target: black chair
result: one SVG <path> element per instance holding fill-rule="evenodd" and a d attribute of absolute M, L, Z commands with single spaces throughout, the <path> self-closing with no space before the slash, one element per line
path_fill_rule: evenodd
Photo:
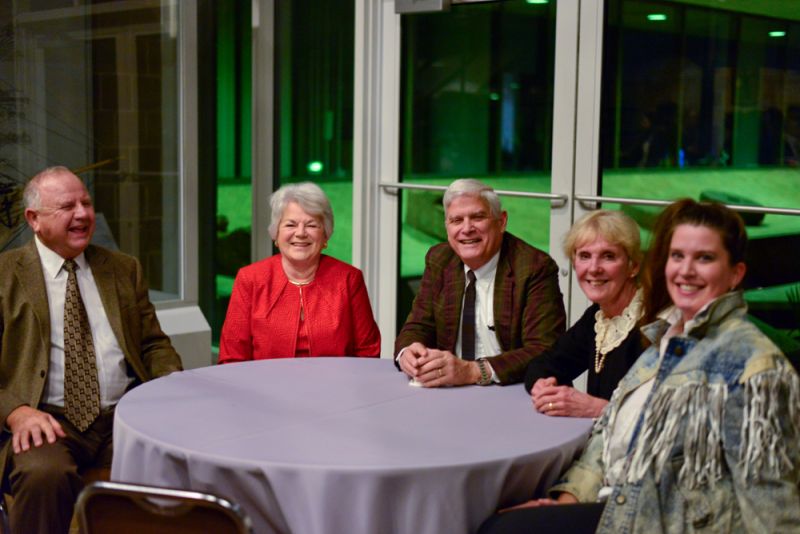
<path fill-rule="evenodd" d="M 89 484 L 79 495 L 76 505 L 76 513 L 79 530 L 82 534 L 129 534 L 145 532 L 149 534 L 194 534 L 200 532 L 212 532 L 222 534 L 247 534 L 252 532 L 250 520 L 238 505 L 214 495 L 194 491 L 103 481 Z"/>
<path fill-rule="evenodd" d="M 9 519 L 5 497 L 1 492 L 0 495 L 0 534 L 11 534 Z"/>

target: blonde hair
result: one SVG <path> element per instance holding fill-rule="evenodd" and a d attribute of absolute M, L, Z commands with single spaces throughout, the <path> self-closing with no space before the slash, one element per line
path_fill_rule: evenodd
<path fill-rule="evenodd" d="M 575 222 L 564 238 L 563 249 L 566 256 L 572 260 L 577 249 L 583 245 L 591 242 L 601 237 L 610 243 L 621 246 L 626 253 L 630 261 L 636 264 L 640 264 L 643 256 L 641 248 L 639 228 L 636 222 L 627 215 L 619 211 L 603 210 L 591 211 Z"/>

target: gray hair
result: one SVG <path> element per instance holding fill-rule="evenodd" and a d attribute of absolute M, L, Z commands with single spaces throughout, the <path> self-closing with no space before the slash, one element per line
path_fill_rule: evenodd
<path fill-rule="evenodd" d="M 272 240 L 276 239 L 279 224 L 285 209 L 290 202 L 295 202 L 307 213 L 312 216 L 322 218 L 326 239 L 330 238 L 333 232 L 333 214 L 330 201 L 319 186 L 311 182 L 303 182 L 283 185 L 270 196 L 271 220 L 268 230 Z"/>
<path fill-rule="evenodd" d="M 49 167 L 42 170 L 32 177 L 26 184 L 23 193 L 24 208 L 36 210 L 41 209 L 41 199 L 39 187 L 44 180 L 51 175 L 64 173 L 73 174 L 67 167 L 59 165 Z"/>
<path fill-rule="evenodd" d="M 453 181 L 444 193 L 443 204 L 445 211 L 449 208 L 450 204 L 458 197 L 465 195 L 479 197 L 486 201 L 490 208 L 493 218 L 499 218 L 502 213 L 502 207 L 498 196 L 494 189 L 478 180 L 470 178 L 465 178 Z"/>
<path fill-rule="evenodd" d="M 578 248 L 595 240 L 600 236 L 610 243 L 622 247 L 631 262 L 641 264 L 643 255 L 641 250 L 639 228 L 636 222 L 623 212 L 602 209 L 590 212 L 575 222 L 565 237 L 563 246 L 565 255 L 572 261 Z"/>

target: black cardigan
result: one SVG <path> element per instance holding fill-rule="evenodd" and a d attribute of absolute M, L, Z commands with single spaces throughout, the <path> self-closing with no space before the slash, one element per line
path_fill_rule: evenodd
<path fill-rule="evenodd" d="M 574 325 L 559 337 L 552 349 L 533 359 L 526 368 L 525 387 L 529 393 L 536 380 L 552 376 L 556 378 L 559 385 L 571 385 L 573 380 L 588 369 L 587 392 L 592 396 L 609 399 L 618 383 L 642 352 L 641 336 L 638 326 L 634 327 L 622 344 L 607 354 L 603 368 L 599 374 L 595 373 L 595 334 L 594 329 L 596 312 L 600 307 L 594 303 Z"/>

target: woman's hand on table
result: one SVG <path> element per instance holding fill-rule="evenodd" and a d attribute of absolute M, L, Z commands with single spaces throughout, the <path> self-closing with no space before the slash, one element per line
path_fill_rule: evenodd
<path fill-rule="evenodd" d="M 538 412 L 551 416 L 597 418 L 609 401 L 589 395 L 569 386 L 558 386 L 554 376 L 537 380 L 531 390 L 532 403 Z"/>

